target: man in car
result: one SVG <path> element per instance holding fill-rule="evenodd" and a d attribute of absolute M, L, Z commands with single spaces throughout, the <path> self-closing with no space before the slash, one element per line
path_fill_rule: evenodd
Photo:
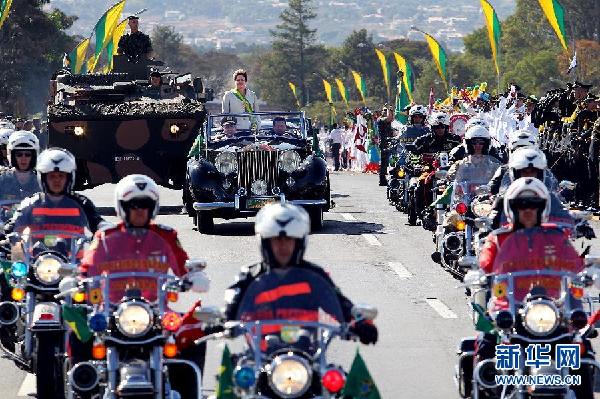
<path fill-rule="evenodd" d="M 237 128 L 237 121 L 236 117 L 232 116 L 226 116 L 221 119 L 221 124 L 223 131 L 216 136 L 215 136 L 214 140 L 221 140 L 230 139 L 236 136 Z"/>
<path fill-rule="evenodd" d="M 286 128 L 287 130 L 286 122 L 285 118 L 281 116 L 278 116 L 273 119 L 273 133 L 278 136 L 281 136 L 286 135 Z"/>

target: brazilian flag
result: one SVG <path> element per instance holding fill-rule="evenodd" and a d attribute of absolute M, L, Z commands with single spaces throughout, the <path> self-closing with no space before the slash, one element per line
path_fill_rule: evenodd
<path fill-rule="evenodd" d="M 365 363 L 358 350 L 351 366 L 350 371 L 347 377 L 347 381 L 342 393 L 343 396 L 354 399 L 381 399 L 381 396 L 367 368 Z"/>
<path fill-rule="evenodd" d="M 87 319 L 87 312 L 85 308 L 77 306 L 78 307 L 66 305 L 62 305 L 62 315 L 64 320 L 70 327 L 81 342 L 88 342 L 92 338 L 93 334 L 88 326 Z"/>
<path fill-rule="evenodd" d="M 218 375 L 218 382 L 216 390 L 216 399 L 235 399 L 236 397 L 233 391 L 233 365 L 231 359 L 231 354 L 229 349 L 226 344 L 223 351 L 222 360 Z"/>

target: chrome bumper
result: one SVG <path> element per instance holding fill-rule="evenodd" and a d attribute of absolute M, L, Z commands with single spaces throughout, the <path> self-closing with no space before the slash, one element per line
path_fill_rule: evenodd
<path fill-rule="evenodd" d="M 242 210 L 240 207 L 240 196 L 236 194 L 234 202 L 209 202 L 211 203 L 194 202 L 193 205 L 194 210 L 201 211 L 205 211 L 223 209 L 228 209 Z M 280 202 L 293 204 L 299 206 L 327 206 L 327 200 L 323 199 L 313 200 L 293 200 L 287 201 L 284 194 L 279 194 Z"/>

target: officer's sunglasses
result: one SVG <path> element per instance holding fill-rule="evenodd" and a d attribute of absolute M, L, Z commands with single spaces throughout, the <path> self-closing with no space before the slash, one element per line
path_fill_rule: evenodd
<path fill-rule="evenodd" d="M 485 141 L 483 140 L 475 140 L 471 142 L 473 143 L 471 144 L 476 145 L 485 145 Z"/>
<path fill-rule="evenodd" d="M 16 158 L 27 157 L 27 158 L 31 158 L 32 156 L 32 152 L 30 151 L 16 151 L 14 154 Z"/>
<path fill-rule="evenodd" d="M 546 202 L 544 199 L 538 198 L 518 198 L 510 201 L 511 208 L 524 210 L 525 209 L 540 209 L 544 207 Z"/>
<path fill-rule="evenodd" d="M 155 203 L 152 199 L 148 198 L 144 198 L 140 199 L 134 199 L 129 201 L 125 203 L 126 208 L 131 209 L 150 209 L 154 208 L 155 204 Z"/>

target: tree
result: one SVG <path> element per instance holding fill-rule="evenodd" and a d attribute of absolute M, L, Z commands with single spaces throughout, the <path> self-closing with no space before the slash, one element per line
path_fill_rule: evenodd
<path fill-rule="evenodd" d="M 50 78 L 53 72 L 60 68 L 64 53 L 69 52 L 74 48 L 76 42 L 64 32 L 72 25 L 76 18 L 67 16 L 59 10 L 55 10 L 50 13 L 44 12 L 42 8 L 50 0 L 14 0 L 11 13 L 0 30 L 0 95 L 0 111 L 23 116 L 42 111 L 46 102 Z"/>
<path fill-rule="evenodd" d="M 178 69 L 182 67 L 182 51 L 181 47 L 183 43 L 183 35 L 175 31 L 174 27 L 157 25 L 154 28 L 151 35 L 153 49 L 158 59 L 160 59 L 173 68 Z"/>
<path fill-rule="evenodd" d="M 281 23 L 275 29 L 270 32 L 273 37 L 273 50 L 282 56 L 280 62 L 286 63 L 290 68 L 296 77 L 300 88 L 303 102 L 306 102 L 305 81 L 308 73 L 312 70 L 315 63 L 314 54 L 311 49 L 315 42 L 316 34 L 316 29 L 310 29 L 309 24 L 316 16 L 311 0 L 290 0 L 288 8 L 280 14 Z"/>

